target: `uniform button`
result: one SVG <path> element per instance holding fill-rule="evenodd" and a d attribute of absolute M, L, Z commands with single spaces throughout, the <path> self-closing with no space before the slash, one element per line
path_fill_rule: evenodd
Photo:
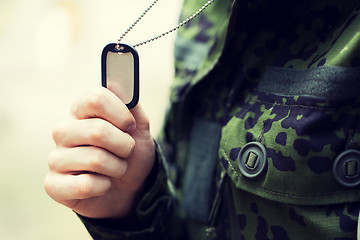
<path fill-rule="evenodd" d="M 241 173 L 245 176 L 249 178 L 254 178 L 260 175 L 264 172 L 266 171 L 267 161 L 266 149 L 265 148 L 260 142 L 250 142 L 245 145 L 241 150 L 238 157 L 238 165 Z"/>
<path fill-rule="evenodd" d="M 343 152 L 335 159 L 334 163 L 332 168 L 333 174 L 337 182 L 344 186 L 349 187 L 354 187 L 360 184 L 360 151 L 351 149 Z"/>

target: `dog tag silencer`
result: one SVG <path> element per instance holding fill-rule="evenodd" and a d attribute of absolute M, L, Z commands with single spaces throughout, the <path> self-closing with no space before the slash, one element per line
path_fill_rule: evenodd
<path fill-rule="evenodd" d="M 131 46 L 125 44 L 121 44 L 111 43 L 106 46 L 103 50 L 102 55 L 102 86 L 107 88 L 113 92 L 116 95 L 126 104 L 129 109 L 135 107 L 139 99 L 139 59 L 137 51 Z"/>

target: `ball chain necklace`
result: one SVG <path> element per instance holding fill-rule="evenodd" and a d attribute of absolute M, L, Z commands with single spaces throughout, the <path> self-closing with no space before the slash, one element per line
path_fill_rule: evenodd
<path fill-rule="evenodd" d="M 134 107 L 137 103 L 139 98 L 139 59 L 138 54 L 135 48 L 141 46 L 163 37 L 179 29 L 203 12 L 209 5 L 216 0 L 208 0 L 200 9 L 171 29 L 154 37 L 134 45 L 130 45 L 121 43 L 122 40 L 134 27 L 150 10 L 159 0 L 154 0 L 151 4 L 127 29 L 119 38 L 116 43 L 111 43 L 105 46 L 102 52 L 101 62 L 102 74 L 102 86 L 109 88 L 113 92 L 130 108 Z"/>

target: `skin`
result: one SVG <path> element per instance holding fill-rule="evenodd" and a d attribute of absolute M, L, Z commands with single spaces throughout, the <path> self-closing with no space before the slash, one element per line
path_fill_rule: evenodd
<path fill-rule="evenodd" d="M 81 215 L 92 218 L 122 218 L 127 216 L 131 211 L 138 195 L 153 166 L 155 157 L 155 150 L 154 143 L 149 130 L 149 121 L 139 104 L 129 111 L 126 106 L 117 96 L 107 89 L 102 87 L 96 87 L 85 94 L 72 105 L 69 119 L 57 124 L 53 129 L 53 138 L 56 144 L 56 149 L 50 153 L 48 160 L 49 170 L 44 182 L 44 187 L 49 196 L 59 203 L 65 205 Z"/>

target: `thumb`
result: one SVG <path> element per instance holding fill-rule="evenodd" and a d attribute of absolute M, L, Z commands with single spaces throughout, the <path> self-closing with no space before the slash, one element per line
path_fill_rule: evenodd
<path fill-rule="evenodd" d="M 150 126 L 149 119 L 146 114 L 140 103 L 138 103 L 134 108 L 130 109 L 130 110 L 132 114 L 135 119 L 136 123 L 136 129 L 135 133 L 139 133 L 144 134 L 144 132 L 145 132 L 149 133 L 150 129 Z"/>

